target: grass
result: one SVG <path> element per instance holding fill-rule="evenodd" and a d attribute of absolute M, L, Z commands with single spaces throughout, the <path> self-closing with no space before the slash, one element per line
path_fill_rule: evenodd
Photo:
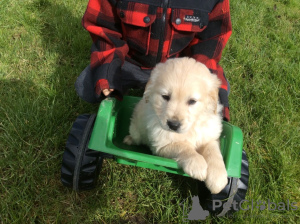
<path fill-rule="evenodd" d="M 195 181 L 160 172 L 119 165 L 112 161 L 105 161 L 97 188 L 91 191 L 78 193 L 64 187 L 60 182 L 60 172 L 63 149 L 68 133 L 77 115 L 84 113 L 93 113 L 97 111 L 97 105 L 91 105 L 78 99 L 74 89 L 74 83 L 76 78 L 89 62 L 91 40 L 88 34 L 81 26 L 81 18 L 85 10 L 87 1 L 37 0 L 20 1 L 14 0 L 2 0 L 0 10 L 0 198 L 0 223 L 182 223 L 182 208 L 179 203 L 194 193 Z M 248 155 L 250 166 L 250 184 L 246 200 L 279 202 L 296 202 L 298 207 L 297 211 L 261 210 L 256 208 L 236 213 L 235 217 L 219 218 L 209 217 L 205 223 L 298 223 L 300 218 L 300 137 L 300 76 L 300 4 L 298 0 L 231 1 L 233 33 L 223 54 L 222 65 L 231 84 L 230 102 L 232 123 L 240 127 L 244 134 L 244 147 Z"/>

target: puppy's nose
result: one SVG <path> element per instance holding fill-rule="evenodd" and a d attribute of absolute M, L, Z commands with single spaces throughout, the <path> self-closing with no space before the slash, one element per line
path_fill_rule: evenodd
<path fill-rule="evenodd" d="M 181 124 L 179 121 L 175 120 L 167 120 L 167 124 L 168 126 L 171 130 L 176 131 L 180 128 Z"/>

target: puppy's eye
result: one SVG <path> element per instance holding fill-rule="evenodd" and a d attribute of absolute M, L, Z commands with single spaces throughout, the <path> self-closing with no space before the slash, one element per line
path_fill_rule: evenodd
<path fill-rule="evenodd" d="M 191 99 L 188 101 L 188 105 L 194 105 L 197 101 L 193 99 Z"/>
<path fill-rule="evenodd" d="M 168 95 L 162 95 L 162 97 L 164 100 L 169 101 L 170 100 L 170 96 Z"/>

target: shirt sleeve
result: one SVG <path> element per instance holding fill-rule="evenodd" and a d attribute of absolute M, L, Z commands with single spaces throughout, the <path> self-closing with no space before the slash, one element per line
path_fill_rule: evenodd
<path fill-rule="evenodd" d="M 212 73 L 216 74 L 221 81 L 221 86 L 219 94 L 220 101 L 224 107 L 223 112 L 223 116 L 225 120 L 229 121 L 230 117 L 229 116 L 228 89 L 229 86 L 222 67 L 219 64 L 222 54 L 222 52 L 232 32 L 232 28 L 230 16 L 229 0 L 220 0 L 215 6 L 209 15 L 209 21 L 207 26 L 205 30 L 196 34 L 194 40 L 190 44 L 185 51 L 185 55 L 192 57 L 199 61 L 203 63 L 209 68 Z"/>
<path fill-rule="evenodd" d="M 121 83 L 120 78 L 122 65 L 128 52 L 128 46 L 126 42 L 122 40 L 121 23 L 117 15 L 115 5 L 116 4 L 114 0 L 89 0 L 86 11 L 83 17 L 82 22 L 83 27 L 89 32 L 93 41 L 91 49 L 91 67 L 95 85 L 100 80 L 107 80 L 110 88 L 121 91 Z"/>

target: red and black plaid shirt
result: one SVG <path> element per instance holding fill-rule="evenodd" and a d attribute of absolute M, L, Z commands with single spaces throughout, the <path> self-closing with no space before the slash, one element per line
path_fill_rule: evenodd
<path fill-rule="evenodd" d="M 225 119 L 229 120 L 229 109 L 227 92 L 228 84 L 222 68 L 218 63 L 221 59 L 222 51 L 231 34 L 232 29 L 231 25 L 229 5 L 229 0 L 89 0 L 88 6 L 82 21 L 84 28 L 89 31 L 93 40 L 91 59 L 91 65 L 96 79 L 101 90 L 108 88 L 118 88 L 120 80 L 113 77 L 119 72 L 124 60 L 131 62 L 144 68 L 153 68 L 157 63 L 166 61 L 168 58 L 188 56 L 192 57 L 206 65 L 211 71 L 217 75 L 222 82 L 220 92 L 220 99 L 225 108 L 223 114 Z"/>

